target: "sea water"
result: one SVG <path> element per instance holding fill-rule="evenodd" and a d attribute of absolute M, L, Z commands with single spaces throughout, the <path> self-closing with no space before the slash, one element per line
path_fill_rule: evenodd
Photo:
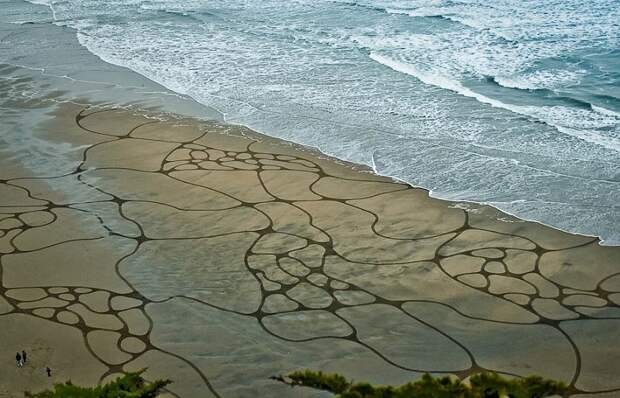
<path fill-rule="evenodd" d="M 103 60 L 129 68 L 177 92 L 216 109 L 229 122 L 247 125 L 264 133 L 319 148 L 330 155 L 372 166 L 376 171 L 430 189 L 435 197 L 487 203 L 513 214 L 575 232 L 601 236 L 606 244 L 620 244 L 620 0 L 410 0 L 406 1 L 242 0 L 35 0 L 47 9 L 51 23 L 75 29 L 80 43 Z M 14 23 L 31 22 L 32 15 L 20 15 Z"/>

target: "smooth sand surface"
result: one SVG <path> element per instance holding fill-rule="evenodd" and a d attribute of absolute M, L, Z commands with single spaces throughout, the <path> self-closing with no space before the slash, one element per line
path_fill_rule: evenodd
<path fill-rule="evenodd" d="M 399 384 L 429 372 L 466 377 L 482 369 L 520 376 L 536 374 L 566 381 L 576 394 L 598 392 L 605 397 L 620 396 L 620 247 L 601 247 L 595 238 L 568 234 L 539 224 L 522 221 L 485 206 L 453 203 L 430 198 L 427 192 L 237 126 L 170 117 L 157 119 L 114 109 L 92 109 L 63 104 L 48 125 L 50 140 L 72 146 L 64 172 L 53 176 L 43 163 L 40 170 L 0 167 L 0 359 L 0 397 L 20 396 L 24 390 L 37 391 L 68 379 L 89 385 L 108 380 L 125 371 L 148 367 L 147 376 L 173 379 L 168 397 L 320 397 L 326 394 L 304 389 L 292 389 L 270 380 L 269 376 L 307 368 L 339 372 L 355 380 Z M 23 349 L 30 353 L 30 363 L 18 370 L 12 358 Z M 45 377 L 44 366 L 54 369 L 52 378 Z"/>

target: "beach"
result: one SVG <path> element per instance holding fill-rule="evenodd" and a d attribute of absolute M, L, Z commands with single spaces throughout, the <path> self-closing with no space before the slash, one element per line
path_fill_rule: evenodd
<path fill-rule="evenodd" d="M 306 368 L 335 371 L 357 380 L 397 384 L 417 378 L 424 372 L 466 377 L 483 369 L 513 376 L 540 375 L 568 382 L 576 394 L 618 390 L 620 352 L 614 343 L 620 315 L 619 247 L 600 247 L 596 238 L 569 234 L 535 223 L 522 221 L 485 206 L 448 202 L 430 198 L 427 192 L 309 150 L 235 126 L 166 115 L 62 103 L 40 130 L 49 138 L 73 147 L 65 172 L 53 177 L 46 171 L 2 166 L 1 239 L 2 289 L 0 331 L 2 358 L 11 358 L 15 350 L 27 349 L 32 362 L 22 369 L 10 361 L 1 363 L 3 396 L 16 396 L 23 390 L 36 391 L 68 379 L 88 386 L 111 379 L 123 372 L 147 368 L 146 378 L 172 378 L 170 393 L 177 397 L 322 396 L 315 392 L 293 389 L 268 379 L 272 376 Z M 43 366 L 53 368 L 53 377 L 44 376 Z"/>
<path fill-rule="evenodd" d="M 20 397 L 24 391 L 38 392 L 68 380 L 85 387 L 105 383 L 126 372 L 145 369 L 145 379 L 172 379 L 163 397 L 328 397 L 326 392 L 287 386 L 270 378 L 303 369 L 336 372 L 356 381 L 400 385 L 428 373 L 466 379 L 473 374 L 489 370 L 510 377 L 538 375 L 567 383 L 573 398 L 620 396 L 620 349 L 617 342 L 620 319 L 620 247 L 602 245 L 599 237 L 571 233 L 537 222 L 527 221 L 482 203 L 437 199 L 425 189 L 376 172 L 378 168 L 330 156 L 316 148 L 275 137 L 292 125 L 290 138 L 311 128 L 311 123 L 296 129 L 286 113 L 270 116 L 270 123 L 279 118 L 279 129 L 259 131 L 235 122 L 228 109 L 209 107 L 123 67 L 108 64 L 81 45 L 74 29 L 50 21 L 47 8 L 15 0 L 9 0 L 0 19 L 0 370 L 0 397 Z M 436 172 L 414 157 L 410 167 L 463 186 L 485 184 L 458 173 L 459 163 L 447 152 Z M 596 229 L 602 216 L 612 237 L 617 214 L 606 198 L 602 213 L 584 212 L 578 222 Z M 334 133 L 330 144 L 355 154 L 360 147 Z M 25 367 L 17 367 L 14 354 L 23 350 L 29 355 Z M 480 165 L 479 173 L 493 172 L 491 163 Z M 545 175 L 554 194 L 556 180 Z M 29 21 L 19 20 L 28 6 Z"/>

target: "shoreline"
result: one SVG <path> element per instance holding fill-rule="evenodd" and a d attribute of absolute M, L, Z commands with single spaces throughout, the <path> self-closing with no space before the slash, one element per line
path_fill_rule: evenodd
<path fill-rule="evenodd" d="M 480 207 L 488 206 L 502 213 L 520 220 L 535 223 L 570 234 L 586 237 L 596 238 L 601 246 L 620 246 L 612 244 L 606 245 L 601 236 L 584 234 L 562 229 L 550 224 L 547 224 L 539 220 L 523 218 L 494 206 L 493 204 L 474 200 L 469 201 L 463 200 L 450 199 L 440 196 L 435 196 L 433 190 L 423 186 L 416 185 L 392 175 L 380 173 L 374 168 L 369 165 L 353 162 L 340 158 L 336 155 L 330 154 L 323 151 L 318 147 L 307 145 L 297 142 L 281 139 L 262 131 L 255 130 L 246 125 L 227 121 L 222 113 L 216 109 L 207 106 L 195 100 L 192 96 L 178 93 L 171 90 L 169 92 L 159 91 L 151 93 L 157 96 L 162 95 L 168 95 L 176 97 L 180 99 L 184 102 L 188 100 L 195 103 L 201 107 L 205 107 L 219 113 L 222 121 L 232 127 L 250 129 L 256 134 L 276 140 L 281 140 L 288 143 L 298 150 L 309 152 L 315 156 L 322 157 L 347 165 L 354 170 L 361 170 L 368 173 L 373 173 L 425 191 L 433 198 L 453 204 L 457 206 L 460 204 L 469 206 Z M 75 79 L 68 76 L 61 76 L 50 74 L 46 74 L 43 69 L 14 64 L 10 64 L 10 66 L 40 72 L 42 76 L 46 76 L 50 78 L 66 79 L 86 84 L 93 84 L 106 86 L 110 83 Z M 140 112 L 143 105 L 136 104 L 124 106 L 117 104 L 120 109 L 124 109 L 130 112 Z M 205 122 L 209 122 L 220 119 L 214 119 L 204 116 L 198 116 L 190 112 L 184 115 L 186 117 L 192 117 Z M 174 112 L 161 109 L 162 115 L 167 115 L 171 117 L 176 117 Z M 119 86 L 121 90 L 134 89 L 139 89 L 141 86 Z M 79 104 L 86 105 L 87 101 L 79 100 L 75 104 Z M 137 73 L 137 72 L 121 66 L 132 73 Z M 141 75 L 144 78 L 148 78 Z"/>
<path fill-rule="evenodd" d="M 440 196 L 442 195 L 435 196 L 433 190 L 423 186 L 419 186 L 395 176 L 378 172 L 375 167 L 364 164 L 352 162 L 329 153 L 325 152 L 319 147 L 312 146 L 297 142 L 278 138 L 267 133 L 252 129 L 252 127 L 242 124 L 227 122 L 224 117 L 223 121 L 232 126 L 251 129 L 257 134 L 270 138 L 283 141 L 289 143 L 298 150 L 310 152 L 319 157 L 323 156 L 334 161 L 349 165 L 354 171 L 358 168 L 364 172 L 368 172 L 383 177 L 388 178 L 403 184 L 426 191 L 430 197 L 456 206 L 463 205 L 465 210 L 467 206 L 480 207 L 490 207 L 501 213 L 518 220 L 537 224 L 569 234 L 574 235 L 581 236 L 585 238 L 595 238 L 601 246 L 620 247 L 620 242 L 617 244 L 606 244 L 600 235 L 593 235 L 585 234 L 560 228 L 551 224 L 547 224 L 539 220 L 520 217 L 519 215 L 508 212 L 490 203 L 473 200 L 451 199 Z M 202 119 L 207 121 L 210 119 Z"/>
<path fill-rule="evenodd" d="M 457 199 L 449 198 L 448 195 L 436 194 L 436 190 L 424 185 L 418 185 L 410 181 L 388 173 L 379 172 L 372 158 L 372 164 L 366 164 L 349 160 L 342 156 L 328 151 L 319 146 L 311 145 L 289 138 L 281 138 L 274 134 L 257 128 L 250 123 L 245 123 L 227 120 L 224 112 L 211 105 L 205 104 L 199 101 L 193 96 L 189 94 L 183 94 L 175 91 L 162 84 L 165 88 L 176 95 L 189 99 L 197 104 L 214 110 L 220 114 L 223 121 L 230 125 L 244 127 L 271 138 L 280 139 L 301 147 L 306 148 L 342 162 L 367 168 L 376 174 L 399 181 L 417 188 L 423 189 L 429 192 L 429 195 L 437 199 L 458 203 L 466 203 L 476 205 L 493 207 L 499 211 L 521 220 L 533 222 L 571 234 L 587 237 L 593 237 L 597 238 L 602 246 L 620 247 L 620 240 L 607 243 L 610 239 L 604 239 L 602 235 L 598 234 L 591 234 L 578 232 L 579 228 L 571 229 L 563 228 L 548 222 L 545 222 L 537 218 L 531 218 L 503 209 L 494 202 L 489 202 L 477 199 Z M 150 78 L 134 70 L 119 64 L 113 64 L 131 71 L 147 79 L 151 80 Z M 526 198 L 509 202 L 512 203 L 518 203 L 527 202 Z M 197 117 L 204 120 L 212 120 L 207 118 Z M 299 114 L 294 117 L 304 117 Z M 288 117 L 292 115 L 283 115 L 283 117 Z M 102 58 L 100 59 L 104 62 L 108 62 Z M 553 202 L 541 202 L 544 203 L 555 203 Z"/>
<path fill-rule="evenodd" d="M 586 236 L 598 236 L 604 246 L 620 246 L 620 238 L 617 233 L 618 216 L 617 207 L 606 194 L 610 182 L 615 183 L 613 170 L 581 179 L 579 167 L 585 170 L 592 160 L 581 159 L 575 154 L 549 169 L 531 159 L 527 150 L 523 153 L 518 151 L 505 157 L 499 155 L 498 163 L 489 164 L 489 172 L 496 176 L 484 182 L 495 188 L 487 190 L 482 185 L 472 189 L 465 184 L 450 184 L 448 176 L 434 178 L 453 165 L 448 161 L 435 169 L 430 162 L 425 169 L 437 172 L 421 173 L 402 160 L 400 156 L 416 156 L 415 150 L 400 151 L 395 149 L 398 143 L 404 148 L 426 145 L 434 146 L 434 142 L 425 142 L 423 137 L 412 137 L 410 143 L 406 138 L 389 143 L 379 140 L 366 147 L 363 139 L 357 143 L 363 151 L 349 151 L 340 149 L 355 140 L 355 135 L 342 135 L 337 138 L 340 145 L 332 145 L 332 133 L 341 130 L 353 131 L 360 130 L 370 136 L 381 134 L 407 137 L 406 132 L 368 123 L 351 125 L 339 118 L 314 118 L 311 112 L 307 114 L 283 111 L 279 108 L 268 108 L 245 102 L 243 98 L 231 98 L 205 93 L 189 92 L 188 96 L 197 102 L 231 116 L 225 117 L 230 123 L 242 125 L 267 135 L 316 148 L 322 152 L 346 161 L 367 165 L 379 173 L 429 190 L 435 198 L 488 205 L 517 217 Z M 472 145 L 468 150 L 462 151 L 451 147 L 450 141 L 445 141 L 440 151 L 458 158 L 480 157 L 467 166 L 473 168 L 471 172 L 455 173 L 463 181 L 474 181 L 478 178 L 483 179 L 486 174 L 475 169 L 485 160 L 487 151 L 497 154 L 511 150 L 500 146 L 492 149 L 492 143 L 470 144 L 454 138 L 456 145 Z M 171 84 L 153 72 L 149 73 L 125 61 L 111 59 L 105 55 L 82 43 L 105 62 L 129 68 L 136 73 L 158 82 L 172 91 L 186 92 L 181 85 Z M 528 194 L 522 195 L 516 190 L 502 187 L 504 179 L 507 186 L 525 181 L 532 181 L 538 177 L 542 180 L 530 186 L 526 184 Z M 535 122 L 557 131 L 559 135 L 569 134 L 568 140 L 584 141 L 597 146 L 586 138 L 562 132 L 559 127 L 534 118 Z M 384 167 L 376 167 L 374 153 L 382 150 L 387 153 L 383 159 Z M 313 133 L 313 125 L 321 124 L 323 135 L 309 138 Z M 499 163 L 519 164 L 515 169 L 499 169 Z M 580 223 L 580 214 L 588 214 L 593 223 Z M 296 120 L 285 129 L 277 119 Z M 597 167 L 610 169 L 614 166 L 598 165 Z M 553 185 L 553 189 L 548 189 L 543 181 Z M 535 142 L 537 134 L 527 137 Z M 581 192 L 585 182 L 590 186 Z M 582 193 L 573 197 L 571 193 L 577 191 Z M 425 150 L 420 156 L 427 157 Z M 516 176 L 515 181 L 511 180 L 510 176 Z M 244 111 L 235 112 L 238 107 Z M 603 145 L 606 151 L 612 149 Z M 560 191 L 564 195 L 554 195 Z"/>
<path fill-rule="evenodd" d="M 127 67 L 109 63 L 79 42 L 76 29 L 65 27 L 49 26 L 44 29 L 61 29 L 64 33 L 63 39 L 72 50 L 71 57 L 75 56 L 88 67 L 83 70 L 54 66 L 57 73 L 52 72 L 44 79 L 74 79 L 77 84 L 86 87 L 93 84 L 102 85 L 102 92 L 107 85 L 114 85 L 117 92 L 134 91 L 127 100 L 137 102 L 142 100 L 141 96 L 148 95 L 159 106 L 172 112 L 200 118 L 218 118 L 230 120 L 232 124 L 248 127 L 263 134 L 293 142 L 304 147 L 303 137 L 293 134 L 288 137 L 282 137 L 282 131 L 264 129 L 257 125 L 256 120 L 243 123 L 225 115 L 225 111 L 203 104 L 191 95 L 178 93 Z M 506 195 L 499 190 L 491 190 L 479 193 L 478 197 L 471 199 L 454 198 L 455 194 L 446 186 L 440 187 L 436 181 L 430 181 L 427 176 L 418 181 L 400 176 L 398 171 L 386 166 L 383 172 L 376 166 L 374 156 L 363 155 L 364 159 L 352 159 L 345 153 L 336 153 L 334 149 L 320 143 L 308 146 L 328 155 L 350 163 L 364 164 L 380 174 L 428 190 L 433 197 L 445 200 L 493 207 L 517 218 L 534 222 L 570 233 L 597 237 L 603 246 L 620 246 L 620 240 L 616 240 L 610 226 L 614 221 L 605 221 L 613 218 L 613 212 L 604 217 L 604 213 L 588 212 L 588 205 L 571 204 L 567 207 L 554 200 L 531 202 L 526 199 L 501 202 L 485 200 L 484 197 Z M 600 226 L 596 231 L 588 224 L 579 223 L 577 214 L 588 214 L 595 224 Z M 29 62 L 42 62 L 29 56 L 22 65 L 35 70 L 46 70 L 44 61 L 37 65 L 28 65 Z M 570 226 L 562 226 L 564 218 L 572 220 Z M 30 28 L 27 24 L 17 27 L 25 32 Z M 281 117 L 292 118 L 303 117 L 303 115 L 284 115 Z M 121 107 L 125 102 L 121 99 L 115 102 Z M 105 69 L 105 74 L 95 72 L 100 68 Z M 84 87 L 76 87 L 75 94 L 79 93 Z M 104 93 L 101 97 L 109 100 L 109 95 Z M 60 84 L 74 89 L 72 84 Z M 142 85 L 146 85 L 150 89 L 144 90 Z M 459 195 L 469 197 L 469 193 Z M 518 203 L 527 203 L 521 207 Z M 562 208 L 566 208 L 566 214 Z"/>

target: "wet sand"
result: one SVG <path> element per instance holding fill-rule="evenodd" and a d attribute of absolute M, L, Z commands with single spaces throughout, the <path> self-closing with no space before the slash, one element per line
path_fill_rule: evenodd
<path fill-rule="evenodd" d="M 28 167 L 7 156 L 0 157 L 0 342 L 0 397 L 20 396 L 24 390 L 36 391 L 68 379 L 91 386 L 126 371 L 148 367 L 147 378 L 171 378 L 170 395 L 180 397 L 325 397 L 324 393 L 286 387 L 270 380 L 269 376 L 306 368 L 338 372 L 357 380 L 397 384 L 419 377 L 423 371 L 464 377 L 484 369 L 514 376 L 537 374 L 570 383 L 575 394 L 598 392 L 600 397 L 620 396 L 620 349 L 617 344 L 620 321 L 620 247 L 600 247 L 596 238 L 569 234 L 535 223 L 519 220 L 489 207 L 432 199 L 427 192 L 298 146 L 261 135 L 246 128 L 167 115 L 134 113 L 124 110 L 65 104 L 58 106 L 39 138 L 66 147 L 61 166 Z M 26 348 L 32 361 L 20 370 L 10 359 Z M 45 377 L 44 366 L 52 367 L 53 377 Z"/>

